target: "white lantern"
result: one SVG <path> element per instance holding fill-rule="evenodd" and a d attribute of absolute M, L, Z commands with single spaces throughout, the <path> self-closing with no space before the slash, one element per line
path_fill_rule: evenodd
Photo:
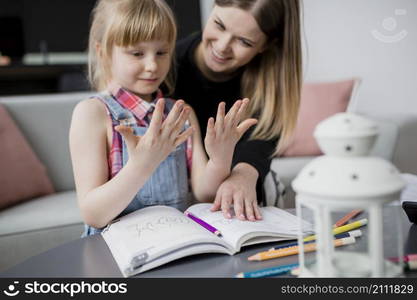
<path fill-rule="evenodd" d="M 321 149 L 326 154 L 315 159 L 304 167 L 292 183 L 293 188 L 296 192 L 296 202 L 297 216 L 302 219 L 306 209 L 313 211 L 317 251 L 309 256 L 314 258 L 312 263 L 306 262 L 306 256 L 304 252 L 303 237 L 300 230 L 298 240 L 300 247 L 299 255 L 300 271 L 300 277 L 373 277 L 398 276 L 402 274 L 402 267 L 400 263 L 394 263 L 388 260 L 384 252 L 383 208 L 399 200 L 401 191 L 405 185 L 397 169 L 389 162 L 381 158 L 368 156 L 379 132 L 375 123 L 361 116 L 349 113 L 339 113 L 321 122 L 316 128 L 314 135 Z M 368 224 L 367 247 L 366 251 L 355 250 L 355 245 L 349 246 L 350 251 L 334 247 L 332 230 L 333 226 L 332 218 L 338 213 L 349 211 L 354 209 L 362 209 L 368 216 Z M 391 226 L 397 226 L 398 241 L 395 255 L 401 258 L 403 254 L 403 245 L 399 223 Z"/>

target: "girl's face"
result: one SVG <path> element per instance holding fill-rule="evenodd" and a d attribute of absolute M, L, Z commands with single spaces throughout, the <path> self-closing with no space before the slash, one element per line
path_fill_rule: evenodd
<path fill-rule="evenodd" d="M 258 53 L 262 52 L 266 43 L 267 39 L 266 35 L 262 32 L 253 16 L 248 11 L 233 7 L 225 7 L 215 6 L 213 9 L 203 33 L 202 42 L 200 47 L 205 65 L 213 72 L 230 73 L 245 65 L 253 59 Z"/>
<path fill-rule="evenodd" d="M 113 46 L 111 69 L 112 73 L 112 82 L 117 84 L 142 98 L 147 101 L 152 101 L 152 95 L 159 87 L 167 75 L 171 64 L 171 49 L 168 42 L 157 40 L 158 41 L 140 42 L 133 46 L 125 47 Z"/>

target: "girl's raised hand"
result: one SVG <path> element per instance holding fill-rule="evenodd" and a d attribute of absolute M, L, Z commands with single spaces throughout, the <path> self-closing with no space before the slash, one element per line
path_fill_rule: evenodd
<path fill-rule="evenodd" d="M 151 168 L 155 168 L 178 146 L 185 141 L 194 132 L 191 126 L 183 132 L 181 132 L 190 114 L 190 108 L 185 105 L 184 101 L 178 100 L 175 104 L 165 120 L 163 120 L 164 105 L 165 105 L 164 99 L 158 99 L 148 130 L 143 136 L 135 136 L 132 128 L 122 125 L 114 127 L 123 137 L 126 143 L 129 155 L 129 159 L 134 163 L 138 163 L 142 166 L 147 166 Z"/>
<path fill-rule="evenodd" d="M 248 105 L 249 99 L 245 98 L 245 99 L 236 101 L 227 114 L 225 116 L 225 103 L 221 102 L 218 107 L 216 119 L 210 118 L 208 122 L 206 136 L 204 141 L 207 154 L 212 162 L 217 165 L 222 166 L 231 164 L 232 159 L 235 146 L 242 136 L 249 128 L 257 123 L 257 120 L 252 118 L 241 121 L 243 115 Z"/>

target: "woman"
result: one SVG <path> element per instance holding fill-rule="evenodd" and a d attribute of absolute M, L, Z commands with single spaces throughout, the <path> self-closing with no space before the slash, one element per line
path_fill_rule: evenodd
<path fill-rule="evenodd" d="M 258 200 L 262 200 L 263 181 L 269 170 L 272 157 L 280 152 L 286 144 L 295 126 L 298 111 L 302 76 L 302 62 L 300 28 L 300 4 L 298 0 L 215 0 L 215 5 L 202 34 L 194 34 L 177 43 L 177 80 L 174 98 L 186 100 L 194 109 L 201 124 L 201 131 L 205 132 L 209 117 L 214 116 L 219 102 L 225 101 L 228 107 L 237 99 L 245 97 L 250 99 L 248 115 L 258 119 L 258 124 L 244 135 L 236 147 L 231 174 L 218 188 L 212 211 L 221 209 L 226 219 L 232 216 L 231 205 L 238 219 L 254 221 L 261 218 L 258 206 Z"/>

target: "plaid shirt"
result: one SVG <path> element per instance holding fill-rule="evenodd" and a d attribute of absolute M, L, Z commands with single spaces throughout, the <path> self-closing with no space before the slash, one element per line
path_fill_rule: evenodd
<path fill-rule="evenodd" d="M 110 92 L 116 100 L 123 107 L 131 111 L 135 117 L 137 122 L 137 125 L 143 127 L 149 127 L 150 122 L 157 100 L 164 97 L 162 93 L 159 89 L 154 100 L 150 103 L 131 93 L 122 88 L 116 88 L 110 89 Z M 108 109 L 107 111 L 112 120 L 112 128 L 113 133 L 112 143 L 109 155 L 110 178 L 113 178 L 123 168 L 122 153 L 122 136 L 113 128 L 119 124 L 119 121 L 113 119 Z M 192 161 L 192 139 L 190 136 L 186 142 L 186 152 L 188 173 L 190 176 Z M 168 116 L 169 111 L 165 107 L 164 114 L 164 118 Z"/>

